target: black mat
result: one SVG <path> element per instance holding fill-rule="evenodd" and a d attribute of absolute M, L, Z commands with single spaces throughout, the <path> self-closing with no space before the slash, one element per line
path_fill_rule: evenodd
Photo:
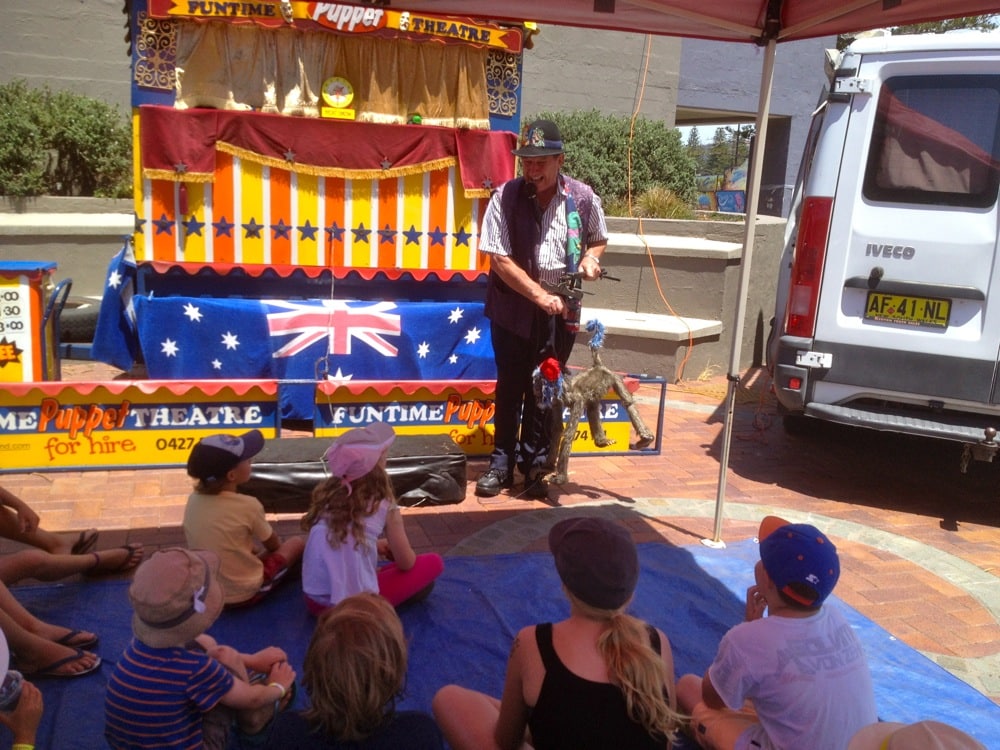
<path fill-rule="evenodd" d="M 387 468 L 399 505 L 407 506 L 455 504 L 464 501 L 466 493 L 466 455 L 448 436 L 398 435 L 388 451 Z M 239 487 L 240 491 L 258 498 L 268 512 L 283 513 L 304 512 L 308 509 L 313 488 L 328 477 L 322 456 L 332 443 L 332 438 L 280 438 L 267 441 L 263 450 L 253 459 L 253 472 L 249 481 Z"/>

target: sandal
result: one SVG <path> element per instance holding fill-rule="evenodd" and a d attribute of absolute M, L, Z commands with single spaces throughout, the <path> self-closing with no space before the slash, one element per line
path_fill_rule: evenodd
<path fill-rule="evenodd" d="M 99 636 L 88 632 L 76 629 L 73 629 L 61 637 L 55 640 L 55 643 L 76 649 L 91 650 L 97 646 L 99 642 Z M 88 635 L 89 637 L 82 640 L 73 640 L 82 635 Z"/>
<path fill-rule="evenodd" d="M 66 673 L 58 671 L 60 667 L 78 660 L 85 657 L 88 654 L 82 649 L 76 648 L 74 654 L 49 664 L 42 668 L 29 673 L 25 673 L 24 676 L 34 679 L 47 678 L 72 678 L 84 676 L 92 673 L 100 668 L 102 661 L 100 657 L 95 655 L 96 660 L 93 665 L 77 672 Z"/>
<path fill-rule="evenodd" d="M 142 544 L 135 543 L 131 543 L 115 549 L 122 549 L 127 550 L 129 554 L 122 562 L 117 565 L 106 565 L 102 559 L 100 552 L 91 552 L 90 554 L 94 556 L 94 561 L 91 567 L 87 572 L 88 575 L 96 575 L 112 573 L 120 573 L 128 571 L 136 567 L 143 561 L 144 555 L 144 549 Z M 106 552 L 109 550 L 105 550 L 101 552 Z"/>
<path fill-rule="evenodd" d="M 100 532 L 94 529 L 81 531 L 76 541 L 71 548 L 71 554 L 77 555 L 91 552 L 96 545 Z"/>

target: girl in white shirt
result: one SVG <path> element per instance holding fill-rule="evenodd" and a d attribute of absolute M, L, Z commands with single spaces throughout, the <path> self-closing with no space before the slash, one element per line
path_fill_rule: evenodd
<path fill-rule="evenodd" d="M 335 439 L 324 458 L 331 476 L 314 489 L 310 508 L 301 524 L 309 533 L 303 558 L 302 583 L 307 606 L 311 614 L 316 615 L 347 597 L 365 591 L 381 594 L 395 606 L 427 595 L 443 569 L 443 559 L 435 553 L 415 554 L 407 536 L 386 468 L 386 453 L 396 437 L 393 428 L 378 421 L 365 427 L 352 429 Z M 380 556 L 390 561 L 379 566 Z"/>

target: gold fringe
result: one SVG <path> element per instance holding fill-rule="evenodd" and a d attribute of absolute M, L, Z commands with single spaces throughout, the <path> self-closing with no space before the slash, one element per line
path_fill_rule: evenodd
<path fill-rule="evenodd" d="M 453 157 L 446 157 L 417 164 L 398 167 L 354 170 L 331 166 L 327 167 L 291 162 L 281 158 L 265 156 L 253 151 L 247 150 L 219 140 L 215 147 L 220 151 L 253 163 L 287 170 L 299 174 L 350 179 L 365 179 L 374 180 L 419 174 L 457 165 L 457 159 Z"/>
<path fill-rule="evenodd" d="M 356 117 L 356 121 L 365 123 L 382 124 L 403 125 L 408 124 L 408 119 L 403 116 L 373 112 L 359 112 Z"/>
<path fill-rule="evenodd" d="M 489 198 L 494 190 L 485 188 L 465 188 L 464 193 L 465 197 L 470 199 L 481 198 Z"/>
<path fill-rule="evenodd" d="M 175 182 L 204 183 L 208 183 L 214 180 L 214 173 L 188 172 L 178 172 L 174 170 L 168 170 L 149 168 L 143 168 L 142 173 L 144 178 L 151 179 L 166 180 Z"/>

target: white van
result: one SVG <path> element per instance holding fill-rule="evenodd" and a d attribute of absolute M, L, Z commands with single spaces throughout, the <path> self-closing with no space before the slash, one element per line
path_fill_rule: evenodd
<path fill-rule="evenodd" d="M 962 33 L 858 39 L 833 62 L 829 93 L 814 116 L 786 234 L 768 360 L 779 405 L 789 429 L 815 419 L 956 441 L 964 446 L 961 468 L 972 458 L 991 460 L 1000 445 L 994 438 L 1000 426 L 1000 288 L 998 188 L 1000 181 L 1000 34 Z"/>

